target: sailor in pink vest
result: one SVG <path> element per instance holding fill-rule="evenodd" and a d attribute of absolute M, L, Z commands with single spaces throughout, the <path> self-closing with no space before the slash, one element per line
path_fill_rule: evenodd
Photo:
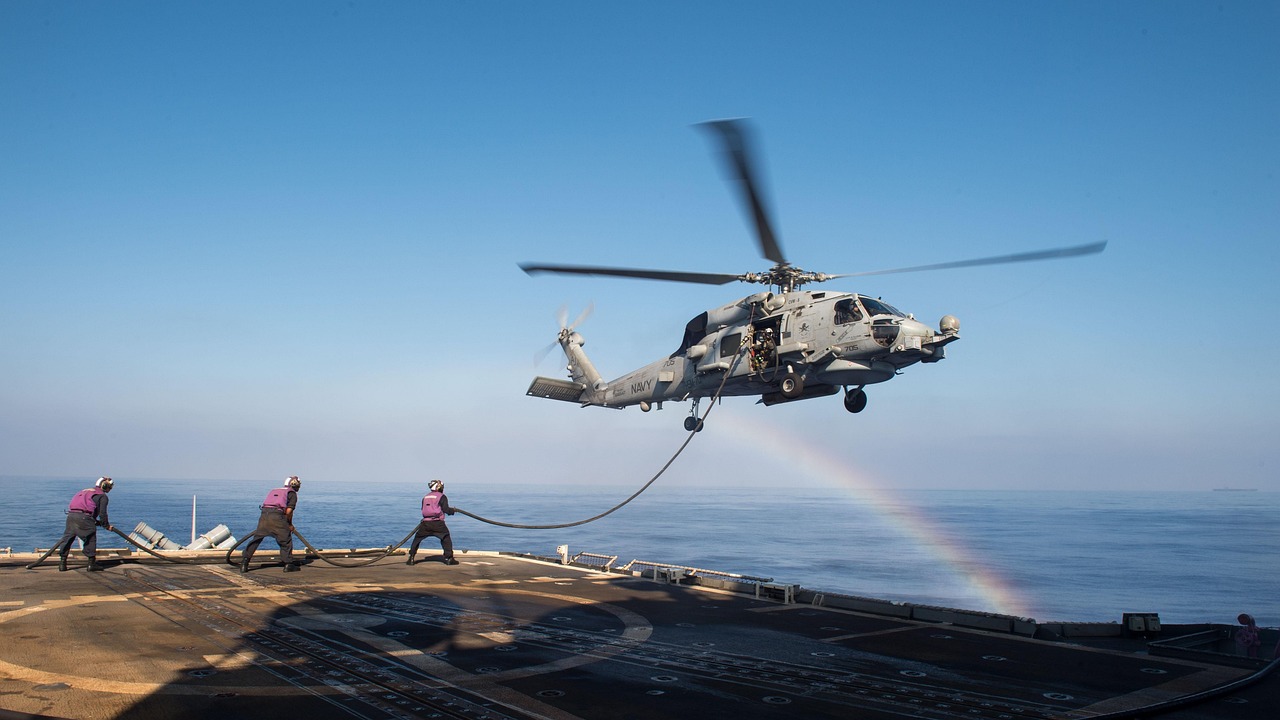
<path fill-rule="evenodd" d="M 108 519 L 108 494 L 113 486 L 113 480 L 109 477 L 100 477 L 93 487 L 82 490 L 74 495 L 66 512 L 65 533 L 54 546 L 60 553 L 59 571 L 66 571 L 68 556 L 73 538 L 80 538 L 83 542 L 83 551 L 88 561 L 88 571 L 101 571 L 105 568 L 96 562 L 96 534 L 98 525 L 114 531 Z"/>
<path fill-rule="evenodd" d="M 240 565 L 240 572 L 247 572 L 251 558 L 263 540 L 268 536 L 273 537 L 279 545 L 281 560 L 284 564 L 284 572 L 300 571 L 301 567 L 292 562 L 292 540 L 293 526 L 292 519 L 297 501 L 297 493 L 301 484 L 298 476 L 288 476 L 283 487 L 272 489 L 260 507 L 261 512 L 258 524 L 253 534 L 255 538 L 249 542 L 243 553 Z"/>
<path fill-rule="evenodd" d="M 407 565 L 413 565 L 416 552 L 425 537 L 434 536 L 439 538 L 443 551 L 443 562 L 447 565 L 457 565 L 458 561 L 454 557 L 450 533 L 443 516 L 454 514 L 455 510 L 449 506 L 448 500 L 444 493 L 444 483 L 439 480 L 432 480 L 429 484 L 429 492 L 423 497 L 421 508 L 422 519 L 417 528 L 408 554 Z"/>

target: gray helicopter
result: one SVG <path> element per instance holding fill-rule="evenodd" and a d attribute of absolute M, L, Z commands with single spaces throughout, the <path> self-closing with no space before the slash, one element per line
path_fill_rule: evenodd
<path fill-rule="evenodd" d="M 620 277 L 718 285 L 736 281 L 762 284 L 773 288 L 701 313 L 687 323 L 680 346 L 666 357 L 606 383 L 583 351 L 584 340 L 573 325 L 562 322 L 557 341 L 567 357 L 570 380 L 535 377 L 527 395 L 601 407 L 620 408 L 636 405 L 645 413 L 667 401 L 693 401 L 683 427 L 690 432 L 703 429 L 697 408 L 702 397 L 759 396 L 764 406 L 843 393 L 845 409 L 856 414 L 867 406 L 865 386 L 888 381 L 909 365 L 942 361 L 946 345 L 959 339 L 959 321 L 950 314 L 941 318 L 937 331 L 877 298 L 852 293 L 804 291 L 803 285 L 841 278 L 1054 259 L 1102 252 L 1107 242 L 920 266 L 844 274 L 828 274 L 804 271 L 785 261 L 754 175 L 747 125 L 739 119 L 703 123 L 723 145 L 725 162 L 740 186 L 741 198 L 753 222 L 762 256 L 775 264 L 763 273 L 725 274 L 570 265 L 520 264 L 527 274 L 550 273 Z"/>

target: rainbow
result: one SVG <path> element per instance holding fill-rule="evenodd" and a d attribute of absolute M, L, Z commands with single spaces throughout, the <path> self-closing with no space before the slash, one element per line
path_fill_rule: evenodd
<path fill-rule="evenodd" d="M 981 561 L 958 540 L 942 532 L 932 520 L 909 502 L 895 495 L 845 458 L 836 456 L 830 449 L 803 435 L 788 430 L 784 425 L 753 421 L 736 413 L 721 413 L 708 423 L 717 430 L 727 426 L 741 437 L 752 438 L 746 450 L 770 455 L 773 459 L 784 457 L 798 470 L 799 480 L 816 480 L 825 485 L 849 492 L 856 502 L 869 509 L 887 525 L 950 571 L 952 586 L 939 594 L 977 598 L 985 605 L 979 609 L 1022 617 L 1029 617 L 1028 604 L 1007 581 Z"/>

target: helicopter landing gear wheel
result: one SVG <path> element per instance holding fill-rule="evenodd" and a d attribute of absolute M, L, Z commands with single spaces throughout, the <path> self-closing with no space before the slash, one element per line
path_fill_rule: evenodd
<path fill-rule="evenodd" d="M 779 383 L 779 390 L 781 395 L 787 399 L 793 399 L 797 398 L 803 393 L 804 387 L 804 382 L 800 375 L 793 372 L 787 372 Z"/>
<path fill-rule="evenodd" d="M 865 392 L 860 387 L 846 392 L 844 400 L 844 405 L 846 410 L 851 413 L 859 413 L 866 407 L 867 401 L 867 397 Z"/>
<path fill-rule="evenodd" d="M 695 397 L 692 402 L 690 414 L 684 421 L 684 429 L 689 432 L 700 432 L 703 428 L 703 423 L 698 413 L 701 397 Z"/>

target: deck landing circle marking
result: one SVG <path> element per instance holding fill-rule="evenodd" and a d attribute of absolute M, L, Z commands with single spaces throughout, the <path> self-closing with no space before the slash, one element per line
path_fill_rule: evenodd
<path fill-rule="evenodd" d="M 202 683 L 147 682 L 127 681 L 49 671 L 12 663 L 0 658 L 0 671 L 14 678 L 37 684 L 64 683 L 76 689 L 125 695 L 209 695 L 210 688 Z M 637 613 L 615 605 L 586 600 L 578 597 L 528 590 L 502 588 L 490 590 L 488 597 L 514 594 L 551 599 L 567 605 L 583 606 L 613 616 L 622 626 L 622 630 L 608 627 L 607 632 L 618 634 L 630 644 L 640 645 L 652 635 L 652 623 Z M 487 681 L 498 682 L 550 673 L 600 661 L 626 651 L 627 646 L 614 641 L 594 643 L 591 654 L 580 654 L 527 667 L 498 671 L 484 676 Z M 277 622 L 291 622 L 300 628 L 309 620 L 320 628 L 359 633 L 368 632 L 361 624 L 383 624 L 385 619 L 363 613 L 318 613 L 311 615 L 276 618 Z M 127 602 L 141 596 L 169 597 L 161 591 L 120 595 L 88 595 L 59 600 L 13 612 L 0 614 L 0 624 L 20 620 L 34 613 L 102 602 Z M 314 695 L 318 689 L 311 687 L 271 685 L 246 686 L 237 687 L 239 696 L 273 696 Z M 341 583 L 315 586 L 316 597 L 323 597 L 326 592 L 340 592 Z M 245 592 L 232 593 L 234 597 L 262 597 L 261 589 L 255 588 Z M 437 659 L 447 656 L 447 651 L 426 651 L 405 647 Z M 414 583 L 412 593 L 432 597 L 442 596 L 420 592 L 419 588 L 429 588 L 430 584 Z M 281 602 L 280 607 L 307 604 L 303 601 Z M 251 641 L 257 637 L 255 632 L 245 632 L 243 637 Z M 334 616 L 351 617 L 351 622 L 336 622 Z M 327 695 L 337 691 L 325 688 L 318 690 L 322 694 Z M 218 672 L 212 668 L 192 672 Z M 560 616 L 553 619 L 568 621 L 570 617 Z M 383 591 L 393 598 L 400 593 Z M 471 675 L 460 669 L 456 669 L 460 674 Z"/>

